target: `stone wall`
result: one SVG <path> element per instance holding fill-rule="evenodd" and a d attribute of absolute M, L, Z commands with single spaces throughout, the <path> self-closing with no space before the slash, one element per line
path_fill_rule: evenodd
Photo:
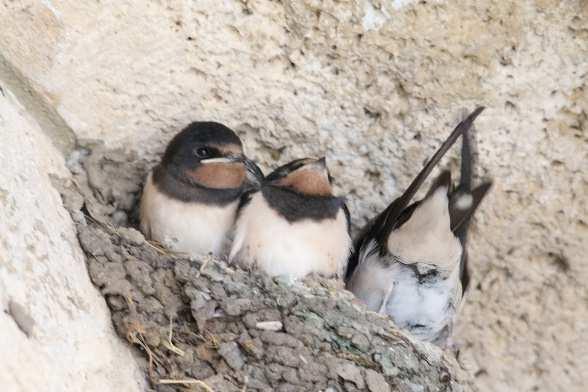
<path fill-rule="evenodd" d="M 473 282 L 458 332 L 463 345 L 461 359 L 471 371 L 481 391 L 584 390 L 581 381 L 588 378 L 588 346 L 581 337 L 588 331 L 588 266 L 585 262 L 588 232 L 587 118 L 588 101 L 588 4 L 582 0 L 462 1 L 358 0 L 336 1 L 159 1 L 140 4 L 127 0 L 92 2 L 21 1 L 0 3 L 0 81 L 12 91 L 49 138 L 31 132 L 30 139 L 50 150 L 47 139 L 67 154 L 73 149 L 75 138 L 82 145 L 121 146 L 154 159 L 172 135 L 192 119 L 218 120 L 236 129 L 246 141 L 247 151 L 268 169 L 298 156 L 325 154 L 341 194 L 347 194 L 357 226 L 397 195 L 453 126 L 462 107 L 488 106 L 478 121 L 479 176 L 495 178 L 495 187 L 481 210 L 473 230 L 471 252 Z M 44 179 L 52 166 L 33 151 L 26 138 L 13 136 L 15 145 L 2 149 L 19 149 L 18 155 L 37 159 L 31 163 Z M 55 207 L 46 214 L 60 212 L 58 199 L 52 199 Z M 19 222 L 32 218 L 21 209 Z M 63 161 L 52 149 L 53 161 Z M 40 188 L 43 199 L 52 193 Z M 43 187 L 43 181 L 32 181 L 35 187 Z"/>

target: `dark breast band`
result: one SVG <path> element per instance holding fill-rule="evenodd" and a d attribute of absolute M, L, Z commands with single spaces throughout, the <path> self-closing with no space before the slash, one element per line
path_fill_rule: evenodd
<path fill-rule="evenodd" d="M 295 191 L 271 185 L 264 185 L 261 191 L 265 200 L 268 202 L 269 206 L 290 222 L 306 219 L 317 221 L 321 221 L 325 219 L 335 219 L 340 209 L 345 207 L 343 198 L 331 196 L 315 196 L 303 195 Z"/>
<path fill-rule="evenodd" d="M 219 206 L 224 206 L 238 200 L 243 191 L 242 187 L 237 188 L 217 189 L 208 188 L 191 181 L 187 178 L 181 180 L 171 174 L 160 165 L 153 169 L 153 181 L 158 190 L 171 198 L 187 202 L 196 202 Z"/>

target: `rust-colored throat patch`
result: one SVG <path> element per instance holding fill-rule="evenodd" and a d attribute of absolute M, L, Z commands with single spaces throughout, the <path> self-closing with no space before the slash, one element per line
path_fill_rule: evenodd
<path fill-rule="evenodd" d="M 246 178 L 246 172 L 245 165 L 241 162 L 222 162 L 224 163 L 215 162 L 213 163 L 204 163 L 193 169 L 189 169 L 184 172 L 186 176 L 197 183 L 208 188 L 217 189 L 225 189 L 238 188 L 242 185 Z"/>
<path fill-rule="evenodd" d="M 296 170 L 275 182 L 277 186 L 290 188 L 298 192 L 306 195 L 321 196 L 332 196 L 332 188 L 326 170 L 313 167 L 305 166 Z"/>

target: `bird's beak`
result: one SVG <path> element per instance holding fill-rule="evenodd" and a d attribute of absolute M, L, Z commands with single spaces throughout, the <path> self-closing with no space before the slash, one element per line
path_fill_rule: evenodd
<path fill-rule="evenodd" d="M 245 157 L 244 156 L 243 162 L 245 166 L 247 174 L 247 178 L 250 185 L 255 189 L 259 189 L 264 179 L 264 174 L 255 162 Z"/>
<path fill-rule="evenodd" d="M 317 171 L 321 172 L 327 169 L 326 158 L 327 157 L 322 157 L 320 158 L 309 158 L 304 165 L 306 168 Z"/>

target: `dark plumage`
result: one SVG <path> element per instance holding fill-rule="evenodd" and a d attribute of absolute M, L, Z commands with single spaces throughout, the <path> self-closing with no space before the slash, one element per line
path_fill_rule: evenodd
<path fill-rule="evenodd" d="M 472 160 L 469 130 L 482 108 L 478 108 L 459 124 L 401 196 L 396 199 L 361 231 L 356 241 L 346 274 L 347 287 L 373 310 L 390 315 L 397 325 L 408 330 L 423 340 L 444 344 L 451 332 L 454 318 L 468 281 L 466 242 L 468 224 L 476 209 L 490 187 L 489 181 L 472 190 Z M 453 189 L 450 172 L 445 170 L 433 183 L 425 199 L 409 204 L 432 170 L 460 136 L 463 136 L 461 179 L 457 188 Z"/>
<path fill-rule="evenodd" d="M 381 213 L 364 227 L 360 232 L 355 241 L 355 250 L 348 264 L 348 268 L 346 272 L 346 279 L 350 278 L 358 262 L 358 254 L 357 250 L 365 246 L 367 242 L 373 239 L 377 242 L 379 253 L 385 254 L 385 243 L 392 230 L 400 226 L 407 221 L 419 202 L 409 205 L 410 201 L 420 188 L 430 173 L 459 137 L 463 135 L 472 125 L 476 117 L 482 112 L 483 108 L 478 108 L 458 125 L 427 163 L 411 183 L 404 193 L 396 199 Z"/>
<path fill-rule="evenodd" d="M 208 147 L 212 144 L 219 146 L 233 145 L 242 150 L 242 143 L 240 139 L 234 131 L 222 124 L 215 122 L 192 122 L 180 132 L 174 136 L 167 146 L 161 163 L 166 166 L 179 166 L 195 161 L 194 149 L 198 147 Z M 213 155 L 220 155 L 218 148 L 214 148 Z"/>

